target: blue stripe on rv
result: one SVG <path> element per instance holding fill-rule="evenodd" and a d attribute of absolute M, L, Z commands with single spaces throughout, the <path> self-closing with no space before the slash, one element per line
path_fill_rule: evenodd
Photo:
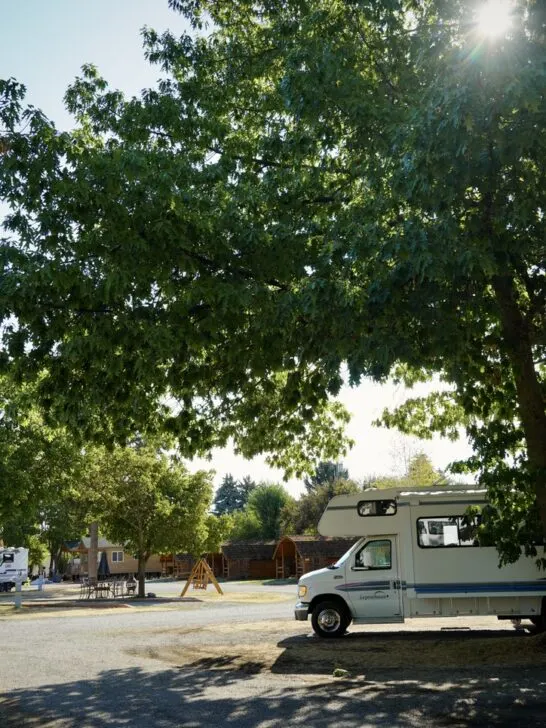
<path fill-rule="evenodd" d="M 376 581 L 372 582 L 358 582 L 343 584 L 335 587 L 337 591 L 374 591 L 384 589 L 388 589 L 390 586 L 390 581 Z"/>
<path fill-rule="evenodd" d="M 421 584 L 407 585 L 408 589 L 414 588 L 418 595 L 449 593 L 467 593 L 471 594 L 480 593 L 509 592 L 517 593 L 520 592 L 544 592 L 546 595 L 546 581 L 523 582 L 502 582 L 480 583 L 455 583 Z"/>

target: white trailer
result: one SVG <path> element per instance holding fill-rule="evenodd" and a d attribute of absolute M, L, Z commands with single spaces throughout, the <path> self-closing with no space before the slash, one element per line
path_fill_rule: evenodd
<path fill-rule="evenodd" d="M 298 603 L 295 609 L 296 620 L 305 620 L 311 615 L 313 629 L 320 637 L 338 637 L 344 634 L 349 624 L 401 623 L 409 617 L 452 617 L 464 615 L 495 615 L 500 619 L 529 619 L 539 628 L 546 628 L 546 574 L 537 567 L 535 558 L 522 556 L 516 563 L 499 568 L 496 548 L 479 546 L 476 536 L 479 518 L 467 516 L 468 507 L 486 505 L 485 490 L 466 488 L 445 489 L 395 489 L 363 491 L 357 494 L 336 496 L 330 501 L 318 524 L 319 534 L 330 537 L 355 537 L 356 543 L 335 565 L 302 575 L 298 583 Z M 539 556 L 544 556 L 544 546 L 538 546 Z"/>
<path fill-rule="evenodd" d="M 28 549 L 22 548 L 8 548 L 0 547 L 0 591 L 9 591 L 15 586 L 25 581 L 28 576 Z"/>

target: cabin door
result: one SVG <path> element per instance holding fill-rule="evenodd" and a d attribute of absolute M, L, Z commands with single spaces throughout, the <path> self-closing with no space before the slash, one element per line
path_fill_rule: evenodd
<path fill-rule="evenodd" d="M 398 555 L 398 540 L 396 534 L 371 538 L 364 543 L 352 556 L 346 572 L 347 580 L 345 588 L 354 610 L 355 619 L 372 622 L 404 622 L 401 584 Z"/>

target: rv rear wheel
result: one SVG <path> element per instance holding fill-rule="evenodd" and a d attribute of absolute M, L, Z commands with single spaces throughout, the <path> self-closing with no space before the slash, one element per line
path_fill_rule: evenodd
<path fill-rule="evenodd" d="M 324 601 L 318 603 L 314 608 L 312 614 L 312 625 L 313 629 L 318 636 L 325 638 L 339 638 L 345 633 L 350 622 L 350 618 L 344 605 L 336 601 Z"/>

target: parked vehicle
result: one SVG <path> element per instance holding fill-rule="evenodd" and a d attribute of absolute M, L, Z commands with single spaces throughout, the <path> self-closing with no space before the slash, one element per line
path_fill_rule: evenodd
<path fill-rule="evenodd" d="M 22 548 L 8 548 L 0 547 L 0 591 L 9 591 L 16 586 L 17 582 L 22 582 L 26 580 L 28 576 L 28 549 Z"/>
<path fill-rule="evenodd" d="M 485 490 L 467 488 L 450 488 L 449 490 L 427 489 L 410 491 L 399 489 L 364 491 L 358 494 L 336 496 L 330 501 L 317 527 L 321 535 L 333 537 L 355 537 L 359 540 L 332 566 L 307 573 L 299 579 L 295 618 L 306 621 L 310 614 L 314 631 L 321 637 L 341 637 L 350 624 L 402 623 L 409 617 L 452 617 L 464 615 L 495 615 L 500 619 L 529 619 L 540 629 L 546 628 L 546 574 L 537 567 L 535 558 L 522 556 L 516 563 L 499 568 L 496 548 L 479 546 L 477 535 L 479 516 L 467 516 L 468 507 L 486 505 Z M 544 545 L 537 547 L 540 557 L 544 556 Z"/>

